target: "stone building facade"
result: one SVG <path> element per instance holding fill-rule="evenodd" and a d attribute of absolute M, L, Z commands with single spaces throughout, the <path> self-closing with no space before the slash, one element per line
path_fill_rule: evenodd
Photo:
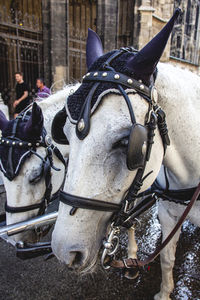
<path fill-rule="evenodd" d="M 51 20 L 47 19 L 45 27 L 47 31 L 44 35 L 47 39 L 47 44 L 45 58 L 51 57 L 51 71 L 47 73 L 52 76 L 51 80 L 55 81 L 63 77 L 67 83 L 75 79 L 80 79 L 85 72 L 85 43 L 87 35 L 87 28 L 90 27 L 96 31 L 100 36 L 105 50 L 105 52 L 119 47 L 131 45 L 138 49 L 142 48 L 168 21 L 176 7 L 181 7 L 182 14 L 174 29 L 171 40 L 168 44 L 165 52 L 162 58 L 163 61 L 170 61 L 174 64 L 189 68 L 195 72 L 199 73 L 199 66 L 200 42 L 199 38 L 200 30 L 200 1 L 196 0 L 115 0 L 83 0 L 67 1 L 43 0 L 43 21 L 45 25 L 45 15 L 49 9 L 51 13 Z M 48 70 L 50 65 L 46 60 L 45 66 Z M 51 29 L 49 32 L 49 24 L 51 24 Z"/>
<path fill-rule="evenodd" d="M 163 55 L 162 60 L 188 68 L 199 74 L 200 34 L 200 0 L 194 0 L 77 0 L 1 0 L 0 5 L 0 53 L 0 65 L 4 71 L 0 83 L 0 92 L 8 86 L 13 90 L 13 72 L 19 69 L 25 73 L 27 80 L 33 89 L 36 77 L 43 76 L 49 86 L 57 82 L 57 87 L 64 82 L 68 83 L 80 79 L 86 71 L 85 50 L 88 26 L 96 31 L 101 37 L 105 52 L 119 47 L 131 45 L 138 49 L 142 48 L 168 21 L 176 7 L 181 7 L 182 14 L 175 26 L 171 38 Z"/>

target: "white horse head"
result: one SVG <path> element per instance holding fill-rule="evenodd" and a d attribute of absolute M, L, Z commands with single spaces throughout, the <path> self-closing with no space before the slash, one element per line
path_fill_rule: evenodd
<path fill-rule="evenodd" d="M 46 189 L 45 179 L 43 165 L 41 158 L 45 159 L 47 153 L 47 149 L 45 145 L 39 145 L 34 149 L 37 155 L 31 153 L 30 148 L 17 147 L 16 144 L 20 142 L 37 142 L 41 140 L 40 136 L 44 134 L 44 128 L 45 128 L 47 136 L 51 136 L 51 126 L 52 120 L 56 113 L 64 106 L 65 100 L 72 90 L 77 88 L 72 86 L 69 86 L 46 99 L 38 105 L 34 104 L 31 115 L 23 121 L 19 120 L 15 137 L 16 138 L 15 147 L 13 147 L 10 166 L 8 166 L 9 152 L 9 146 L 5 141 L 0 145 L 1 157 L 1 169 L 3 170 L 2 175 L 7 197 L 7 205 L 14 208 L 25 207 L 42 203 Z M 64 179 L 65 167 L 62 161 L 52 151 L 53 166 L 55 166 L 58 170 L 51 168 L 51 176 L 52 188 L 51 195 L 55 194 L 60 188 Z M 28 210 L 23 212 L 11 212 L 6 214 L 6 221 L 7 225 L 23 221 L 38 215 L 39 208 Z M 8 121 L 1 112 L 0 128 L 2 132 L 2 140 L 11 135 L 15 121 Z M 13 236 L 14 241 L 25 241 L 32 242 L 39 238 L 38 237 L 35 231 L 29 231 Z M 61 151 L 64 157 L 68 157 L 68 146 L 58 145 L 54 143 Z M 11 172 L 10 167 L 15 169 Z M 20 141 L 16 142 L 18 138 Z"/>
<path fill-rule="evenodd" d="M 68 99 L 66 107 L 68 117 L 64 130 L 70 144 L 69 164 L 64 190 L 70 194 L 87 198 L 119 204 L 129 189 L 141 166 L 131 171 L 130 158 L 139 163 L 135 157 L 127 158 L 132 150 L 137 152 L 137 138 L 133 139 L 133 119 L 131 111 L 135 114 L 136 123 L 144 126 L 147 122 L 146 117 L 151 115 L 148 99 L 137 90 L 143 91 L 154 83 L 156 66 L 163 51 L 177 16 L 177 12 L 162 31 L 146 46 L 138 53 L 126 50 L 116 51 L 103 55 L 102 47 L 98 36 L 89 30 L 87 46 L 87 61 L 89 70 L 80 89 Z M 74 215 L 70 215 L 71 207 L 61 202 L 59 209 L 59 213 L 53 233 L 52 244 L 53 250 L 58 259 L 64 262 L 70 267 L 79 271 L 88 271 L 96 261 L 97 255 L 108 225 L 111 220 L 111 213 L 93 210 L 88 210 L 79 208 Z M 162 164 L 164 151 L 163 144 L 158 128 L 156 127 L 154 141 L 150 157 L 146 165 L 144 175 L 150 174 L 144 181 L 141 191 L 147 190 L 156 178 Z M 121 85 L 124 78 L 125 91 L 128 95 L 129 101 L 117 84 L 119 81 Z M 140 144 L 139 151 L 143 153 L 143 148 Z M 97 88 L 96 85 L 99 79 L 101 83 Z M 92 105 L 92 109 L 90 118 L 90 109 Z M 133 83 L 134 88 L 130 88 Z M 123 77 L 124 73 L 128 76 Z"/>

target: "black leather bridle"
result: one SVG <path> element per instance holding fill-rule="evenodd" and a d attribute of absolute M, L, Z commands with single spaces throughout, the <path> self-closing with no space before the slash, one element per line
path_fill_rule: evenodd
<path fill-rule="evenodd" d="M 84 139 L 90 131 L 91 104 L 94 94 L 100 83 L 105 82 L 109 82 L 114 83 L 124 98 L 129 110 L 130 117 L 133 125 L 133 131 L 135 125 L 137 125 L 131 102 L 125 90 L 125 88 L 133 89 L 145 99 L 149 105 L 149 109 L 145 119 L 145 126 L 147 130 L 147 148 L 141 165 L 137 170 L 136 175 L 129 189 L 119 205 L 108 202 L 92 199 L 82 197 L 69 194 L 62 191 L 60 193 L 60 201 L 73 207 L 70 213 L 72 215 L 74 214 L 77 208 L 79 208 L 109 212 L 113 212 L 113 226 L 122 226 L 128 228 L 130 228 L 133 224 L 136 213 L 137 210 L 141 211 L 144 207 L 148 208 L 151 202 L 151 206 L 155 201 L 151 200 L 144 200 L 143 205 L 139 205 L 134 206 L 134 201 L 138 198 L 138 193 L 142 186 L 144 180 L 150 173 L 143 177 L 147 161 L 149 160 L 151 152 L 152 145 L 154 142 L 154 132 L 157 126 L 160 132 L 165 153 L 166 148 L 170 143 L 167 127 L 165 119 L 165 114 L 161 108 L 157 104 L 157 93 L 154 84 L 147 86 L 140 81 L 136 80 L 118 72 L 110 65 L 112 61 L 127 51 L 131 52 L 135 51 L 131 48 L 122 48 L 111 55 L 103 65 L 100 71 L 88 72 L 83 78 L 83 82 L 92 82 L 94 83 L 84 103 L 76 128 L 76 133 L 79 139 Z M 136 147 L 138 141 L 134 141 Z"/>
<path fill-rule="evenodd" d="M 45 180 L 45 192 L 41 202 L 34 204 L 25 206 L 21 206 L 17 207 L 9 206 L 6 200 L 5 207 L 5 211 L 9 213 L 20 213 L 34 210 L 39 209 L 37 216 L 44 214 L 45 211 L 50 202 L 57 198 L 59 191 L 55 194 L 51 195 L 52 190 L 51 173 L 51 168 L 57 171 L 61 171 L 53 165 L 53 153 L 63 163 L 66 169 L 66 164 L 65 160 L 63 156 L 57 147 L 53 145 L 51 139 L 48 135 L 44 127 L 43 127 L 41 136 L 40 140 L 26 141 L 19 139 L 16 135 L 17 128 L 20 122 L 29 119 L 30 115 L 29 111 L 25 110 L 19 115 L 18 115 L 13 124 L 12 132 L 11 136 L 4 137 L 4 136 L 0 138 L 0 146 L 5 144 L 8 149 L 8 159 L 10 159 L 9 168 L 5 171 L 1 166 L 0 168 L 6 177 L 8 177 L 7 171 L 11 174 L 13 179 L 15 176 L 13 168 L 12 156 L 13 148 L 16 147 L 27 150 L 31 156 L 33 154 L 42 160 L 42 164 L 41 171 L 37 180 L 38 182 L 43 176 Z M 37 153 L 37 147 L 44 147 L 46 151 L 45 157 L 43 157 Z"/>

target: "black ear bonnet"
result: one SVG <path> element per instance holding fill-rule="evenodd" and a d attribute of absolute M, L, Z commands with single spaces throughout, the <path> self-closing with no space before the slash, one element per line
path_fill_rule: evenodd
<path fill-rule="evenodd" d="M 30 157 L 32 153 L 31 154 L 31 149 L 35 151 L 36 149 L 36 144 L 38 141 L 38 136 L 35 140 L 33 136 L 27 137 L 24 133 L 23 129 L 29 119 L 31 115 L 31 112 L 27 112 L 25 117 L 18 122 L 16 129 L 15 139 L 12 141 L 9 139 L 12 135 L 14 125 L 16 120 L 9 121 L 7 127 L 2 131 L 2 135 L 0 143 L 0 169 L 9 180 L 13 180 L 19 173 L 26 159 Z M 46 131 L 43 126 L 41 136 L 46 137 Z M 14 142 L 13 147 L 11 146 Z"/>

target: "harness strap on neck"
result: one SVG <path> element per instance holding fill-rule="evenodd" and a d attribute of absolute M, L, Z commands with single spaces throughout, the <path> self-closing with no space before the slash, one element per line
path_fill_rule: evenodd
<path fill-rule="evenodd" d="M 40 209 L 43 204 L 43 202 L 42 202 L 35 204 L 27 206 L 13 207 L 8 205 L 6 200 L 5 205 L 5 211 L 8 213 L 21 213 L 37 209 Z"/>

